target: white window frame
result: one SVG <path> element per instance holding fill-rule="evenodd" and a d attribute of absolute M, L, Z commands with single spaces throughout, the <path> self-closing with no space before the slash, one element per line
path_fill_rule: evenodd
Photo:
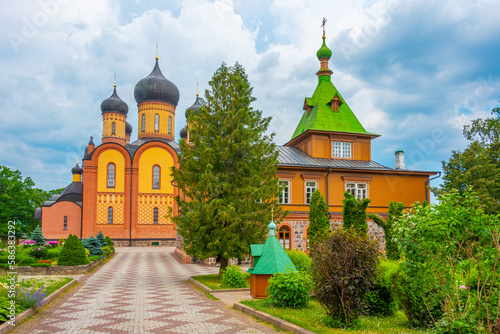
<path fill-rule="evenodd" d="M 279 187 L 280 187 L 278 199 L 280 204 L 289 204 L 291 203 L 290 198 L 290 180 L 284 180 L 280 179 L 279 182 Z M 286 187 L 282 185 L 286 183 Z"/>
<path fill-rule="evenodd" d="M 336 141 L 332 141 L 331 148 L 332 146 L 332 157 L 335 158 L 344 158 L 348 159 L 352 158 L 352 142 Z"/>
<path fill-rule="evenodd" d="M 107 167 L 108 168 L 107 175 L 107 187 L 109 188 L 113 188 L 115 187 L 116 169 L 116 165 L 113 163 L 109 163 Z M 109 167 L 113 166 L 112 167 L 112 168 Z"/>
<path fill-rule="evenodd" d="M 368 183 L 356 182 L 346 182 L 345 186 L 347 191 L 356 198 L 361 200 L 365 198 L 368 198 Z"/>
<path fill-rule="evenodd" d="M 308 206 L 309 205 L 312 197 L 312 193 L 316 190 L 318 189 L 318 181 L 305 180 L 305 202 Z M 314 182 L 314 186 L 312 185 Z"/>

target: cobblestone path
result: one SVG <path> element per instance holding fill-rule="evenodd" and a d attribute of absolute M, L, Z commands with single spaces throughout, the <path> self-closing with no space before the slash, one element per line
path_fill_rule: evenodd
<path fill-rule="evenodd" d="M 47 308 L 36 317 L 17 328 L 13 333 L 29 333 L 33 334 L 60 333 L 81 334 L 94 333 L 98 334 L 111 333 L 115 334 L 184 333 L 276 333 L 274 330 L 256 322 L 251 318 L 226 306 L 222 302 L 209 299 L 185 281 L 188 277 L 194 275 L 217 273 L 218 268 L 190 264 L 186 265 L 179 263 L 173 256 L 173 248 L 119 248 L 113 259 L 94 272 L 83 277 L 79 286 Z"/>

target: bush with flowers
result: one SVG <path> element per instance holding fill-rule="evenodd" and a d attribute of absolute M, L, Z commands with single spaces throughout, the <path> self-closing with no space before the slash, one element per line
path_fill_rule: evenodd
<path fill-rule="evenodd" d="M 50 248 L 54 248 L 58 247 L 59 242 L 57 241 L 48 241 L 46 245 L 46 247 Z"/>
<path fill-rule="evenodd" d="M 29 240 L 24 240 L 22 243 L 23 248 L 26 248 L 31 247 L 37 244 L 36 243 L 36 242 L 32 240 L 27 239 Z"/>
<path fill-rule="evenodd" d="M 36 247 L 32 248 L 30 252 L 30 256 L 35 258 L 38 259 L 47 259 L 47 248 L 43 246 L 39 246 L 41 247 Z"/>

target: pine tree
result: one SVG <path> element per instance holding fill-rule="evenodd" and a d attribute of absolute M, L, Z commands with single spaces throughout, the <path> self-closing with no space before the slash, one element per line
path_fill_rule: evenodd
<path fill-rule="evenodd" d="M 84 247 L 88 250 L 91 256 L 102 255 L 104 254 L 104 252 L 100 246 L 100 244 L 96 238 L 92 235 L 92 236 L 88 238 L 82 239 L 82 243 Z"/>
<path fill-rule="evenodd" d="M 88 264 L 88 262 L 84 246 L 83 245 L 76 235 L 70 235 L 66 240 L 61 250 L 58 261 L 58 265 L 65 265 L 69 266 L 76 265 L 83 265 Z"/>
<path fill-rule="evenodd" d="M 367 216 L 371 219 L 384 230 L 385 238 L 385 246 L 387 258 L 391 260 L 400 260 L 400 253 L 396 243 L 393 240 L 392 232 L 392 228 L 395 222 L 399 219 L 403 217 L 404 207 L 404 203 L 401 203 L 390 201 L 389 206 L 387 222 L 382 219 L 382 218 L 375 214 L 370 214 Z"/>
<path fill-rule="evenodd" d="M 101 248 L 106 246 L 106 244 L 107 244 L 104 236 L 102 232 L 103 231 L 99 231 L 99 232 L 96 237 L 97 240 Z"/>
<path fill-rule="evenodd" d="M 357 199 L 351 194 L 346 190 L 344 194 L 345 199 L 343 201 L 343 226 L 345 229 L 349 228 L 353 228 L 358 231 L 363 235 L 366 235 L 368 231 L 367 217 L 366 210 L 370 201 L 370 199 L 365 198 L 361 200 Z"/>
<path fill-rule="evenodd" d="M 188 120 L 188 128 L 191 145 L 181 139 L 180 145 L 179 168 L 172 167 L 173 179 L 185 196 L 176 198 L 179 215 L 169 214 L 177 225 L 177 230 L 183 238 L 183 247 L 187 254 L 200 258 L 221 257 L 221 272 L 227 265 L 228 259 L 245 255 L 250 253 L 249 245 L 263 241 L 271 215 L 271 210 L 274 209 L 274 219 L 278 221 L 282 219 L 284 214 L 277 200 L 278 181 L 275 175 L 278 164 L 278 153 L 272 141 L 274 134 L 265 135 L 271 118 L 262 118 L 262 112 L 252 108 L 251 103 L 256 99 L 251 95 L 253 89 L 250 85 L 243 67 L 239 64 L 229 67 L 223 63 L 209 82 L 210 89 L 205 92 L 205 98 L 197 115 L 190 113 Z"/>
<path fill-rule="evenodd" d="M 310 245 L 313 245 L 320 237 L 326 235 L 330 230 L 330 226 L 329 211 L 325 201 L 319 190 L 315 190 L 311 196 L 309 216 L 309 226 L 307 232 L 308 237 Z"/>
<path fill-rule="evenodd" d="M 46 244 L 46 240 L 42 232 L 42 230 L 40 226 L 37 226 L 33 231 L 31 234 L 30 239 L 34 241 L 35 241 L 37 246 L 41 246 Z"/>

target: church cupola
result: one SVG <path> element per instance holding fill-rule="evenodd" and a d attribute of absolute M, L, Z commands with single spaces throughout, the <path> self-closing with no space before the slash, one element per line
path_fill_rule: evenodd
<path fill-rule="evenodd" d="M 199 110 L 201 107 L 201 103 L 200 101 L 198 92 L 196 94 L 196 99 L 194 103 L 190 107 L 186 109 L 185 115 L 187 122 L 187 123 L 186 127 L 182 128 L 180 132 L 180 137 L 185 140 L 189 143 L 190 141 L 188 127 L 189 129 L 189 117 L 192 116 L 196 116 L 199 114 Z M 198 86 L 197 89 L 198 90 Z"/>
<path fill-rule="evenodd" d="M 324 19 L 323 22 L 323 35 L 322 37 L 323 41 L 322 45 L 316 54 L 319 61 L 320 61 L 321 65 L 320 69 L 317 73 L 318 78 L 319 77 L 324 76 L 331 76 L 333 72 L 328 68 L 328 62 L 332 55 L 332 51 L 327 47 L 325 40 L 326 40 L 325 31 L 325 27 L 326 19 Z"/>
<path fill-rule="evenodd" d="M 82 182 L 82 178 L 83 168 L 80 167 L 77 162 L 75 167 L 72 168 L 71 171 L 73 175 L 73 182 L 79 183 Z"/>
<path fill-rule="evenodd" d="M 116 84 L 115 83 L 112 95 L 101 103 L 101 108 L 103 120 L 103 132 L 102 143 L 113 142 L 123 145 L 126 143 L 126 116 L 128 112 L 128 107 L 126 103 L 117 96 Z"/>
<path fill-rule="evenodd" d="M 145 78 L 140 80 L 136 85 L 134 91 L 134 97 L 138 105 L 138 138 L 153 137 L 175 140 L 175 109 L 178 103 L 180 94 L 178 89 L 175 84 L 165 78 L 159 67 L 158 57 L 157 55 L 155 65 L 151 73 Z"/>
<path fill-rule="evenodd" d="M 130 143 L 130 139 L 132 132 L 132 127 L 130 123 L 126 122 L 125 133 L 125 135 L 126 143 Z"/>

